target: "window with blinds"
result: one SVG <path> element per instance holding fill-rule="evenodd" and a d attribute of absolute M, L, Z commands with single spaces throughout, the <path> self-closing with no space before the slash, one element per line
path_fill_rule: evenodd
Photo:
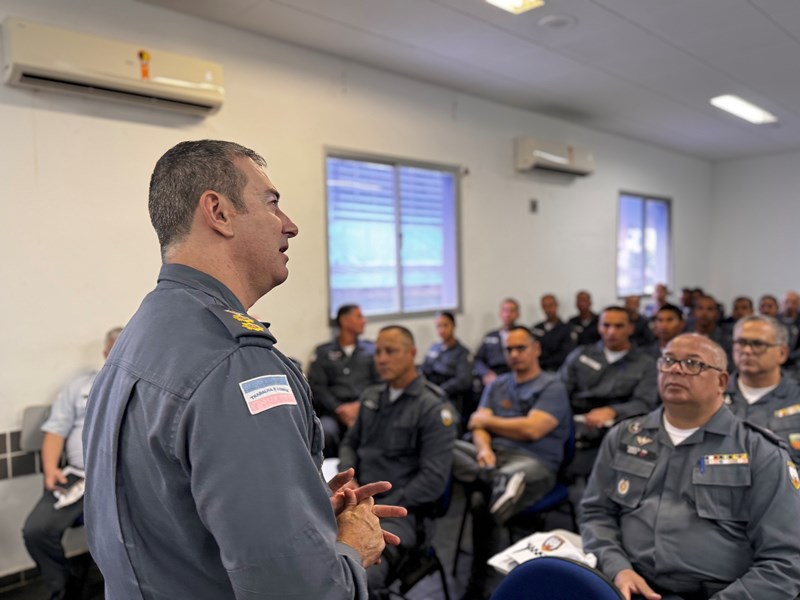
<path fill-rule="evenodd" d="M 457 308 L 459 295 L 457 241 L 457 172 L 455 168 L 416 165 L 392 160 L 363 159 L 344 156 L 328 156 L 326 162 L 328 251 L 330 311 L 332 318 L 341 304 L 356 303 L 369 315 L 395 315 Z"/>
<path fill-rule="evenodd" d="M 653 293 L 656 284 L 661 283 L 669 285 L 671 246 L 670 222 L 671 218 L 671 205 L 668 199 L 656 198 L 621 192 L 619 198 L 617 241 L 617 295 L 621 297 L 632 295 L 648 295 Z"/>

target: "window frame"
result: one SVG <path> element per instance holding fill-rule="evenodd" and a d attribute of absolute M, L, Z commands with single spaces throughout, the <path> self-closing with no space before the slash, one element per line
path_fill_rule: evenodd
<path fill-rule="evenodd" d="M 622 189 L 617 193 L 614 247 L 614 262 L 615 272 L 614 281 L 616 297 L 620 299 L 634 294 L 640 297 L 647 297 L 652 296 L 652 292 L 646 292 L 644 288 L 637 293 L 631 294 L 622 294 L 619 285 L 620 270 L 619 265 L 619 239 L 620 231 L 621 201 L 624 196 L 639 198 L 644 204 L 645 210 L 642 214 L 646 220 L 646 207 L 648 202 L 657 202 L 666 205 L 668 214 L 667 218 L 668 236 L 666 255 L 667 260 L 665 281 L 657 281 L 652 284 L 663 283 L 671 290 L 674 277 L 673 234 L 673 201 L 671 197 Z M 643 270 L 646 262 L 645 258 Z"/>
<path fill-rule="evenodd" d="M 324 193 L 324 220 L 325 262 L 328 322 L 332 326 L 336 326 L 335 316 L 338 306 L 333 306 L 332 299 L 330 253 L 330 233 L 328 224 L 329 214 L 329 193 L 327 161 L 331 158 L 384 164 L 393 167 L 395 182 L 399 181 L 399 167 L 407 167 L 448 172 L 453 175 L 453 244 L 456 284 L 455 296 L 456 304 L 452 307 L 442 307 L 417 311 L 405 311 L 370 314 L 365 314 L 372 321 L 393 321 L 406 318 L 430 317 L 443 310 L 451 311 L 456 314 L 461 314 L 463 305 L 463 270 L 461 243 L 461 177 L 463 170 L 461 166 L 359 151 L 332 146 L 326 146 L 323 155 Z M 396 251 L 397 261 L 396 272 L 397 290 L 400 295 L 399 303 L 402 307 L 402 268 L 400 238 L 401 221 L 398 217 L 394 222 L 396 234 Z M 395 206 L 399 206 L 399 197 L 395 197 Z"/>

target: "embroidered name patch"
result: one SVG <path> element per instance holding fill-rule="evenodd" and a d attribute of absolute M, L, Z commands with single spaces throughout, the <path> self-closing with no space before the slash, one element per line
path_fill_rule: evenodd
<path fill-rule="evenodd" d="M 578 359 L 579 361 L 594 370 L 598 371 L 602 368 L 602 364 L 588 356 L 584 355 L 580 355 Z"/>
<path fill-rule="evenodd" d="M 285 375 L 266 375 L 238 383 L 241 389 L 250 414 L 254 415 L 281 405 L 297 405 L 296 399 Z"/>

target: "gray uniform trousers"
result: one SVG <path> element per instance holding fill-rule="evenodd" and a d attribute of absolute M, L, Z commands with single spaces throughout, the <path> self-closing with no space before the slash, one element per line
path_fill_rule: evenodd
<path fill-rule="evenodd" d="M 64 532 L 75 524 L 76 520 L 83 514 L 83 499 L 57 510 L 54 507 L 56 499 L 51 492 L 46 491 L 27 518 L 23 530 L 23 536 L 26 548 L 38 567 L 52 598 L 61 598 L 65 591 L 70 573 L 70 566 L 61 542 Z"/>

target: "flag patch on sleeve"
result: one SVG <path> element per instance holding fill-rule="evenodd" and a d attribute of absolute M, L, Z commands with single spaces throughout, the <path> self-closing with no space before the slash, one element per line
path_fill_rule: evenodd
<path fill-rule="evenodd" d="M 285 375 L 266 375 L 238 383 L 242 392 L 250 414 L 254 415 L 281 405 L 297 405 L 296 399 Z"/>

